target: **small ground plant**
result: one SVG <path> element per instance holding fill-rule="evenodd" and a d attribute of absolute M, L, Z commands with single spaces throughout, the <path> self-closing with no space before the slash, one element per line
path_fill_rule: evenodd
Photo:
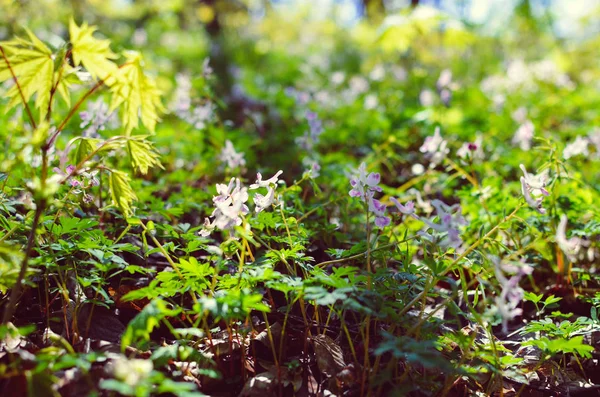
<path fill-rule="evenodd" d="M 600 100 L 595 83 L 599 67 L 586 56 L 595 40 L 560 47 L 543 31 L 531 31 L 532 17 L 515 13 L 515 31 L 535 42 L 525 56 L 510 37 L 486 35 L 436 10 L 421 6 L 350 28 L 266 8 L 261 18 L 223 2 L 202 1 L 189 16 L 190 1 L 154 7 L 145 3 L 125 5 L 123 13 L 71 11 L 55 8 L 63 27 L 35 19 L 0 42 L 0 133 L 2 149 L 0 156 L 0 391 L 5 395 L 58 396 L 237 395 L 241 396 L 566 395 L 599 390 L 598 343 L 600 296 L 598 285 L 600 135 L 594 110 Z M 8 16 L 35 11 L 10 7 Z M 275 27 L 282 17 L 290 26 L 285 32 Z"/>

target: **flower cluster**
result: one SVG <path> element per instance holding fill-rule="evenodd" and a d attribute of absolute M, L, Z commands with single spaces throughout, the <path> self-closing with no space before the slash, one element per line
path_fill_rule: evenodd
<path fill-rule="evenodd" d="M 519 266 L 510 264 L 502 264 L 498 258 L 492 258 L 496 277 L 502 289 L 501 293 L 495 300 L 495 306 L 502 320 L 502 325 L 504 334 L 508 331 L 507 326 L 509 321 L 515 317 L 522 314 L 522 309 L 517 307 L 522 302 L 524 295 L 524 290 L 519 286 L 519 282 L 523 276 L 531 274 L 534 270 L 531 266 L 524 264 Z M 510 275 L 509 279 L 506 274 Z"/>
<path fill-rule="evenodd" d="M 260 212 L 267 208 L 276 202 L 275 189 L 277 185 L 279 176 L 284 172 L 280 170 L 272 177 L 266 180 L 262 180 L 262 175 L 258 172 L 256 182 L 248 188 L 241 185 L 240 178 L 231 178 L 229 185 L 221 184 L 216 184 L 217 196 L 213 196 L 213 203 L 215 207 L 211 216 L 213 218 L 212 223 L 209 218 L 205 218 L 204 224 L 204 228 L 200 230 L 199 234 L 204 237 L 209 236 L 213 229 L 233 231 L 236 226 L 242 225 L 243 221 L 243 216 L 250 212 L 246 203 L 249 197 L 248 190 L 253 190 L 261 188 L 267 188 L 267 193 L 265 196 L 256 192 L 253 199 L 255 204 L 255 212 Z"/>
<path fill-rule="evenodd" d="M 248 189 L 242 186 L 239 178 L 231 178 L 229 185 L 221 184 L 217 184 L 216 187 L 218 195 L 213 197 L 213 201 L 215 208 L 211 216 L 213 219 L 212 223 L 208 218 L 205 218 L 204 227 L 199 233 L 202 236 L 206 237 L 216 228 L 220 230 L 227 230 L 232 231 L 236 226 L 240 226 L 243 223 L 242 216 L 250 212 L 246 204 L 248 197 Z"/>
<path fill-rule="evenodd" d="M 437 199 L 431 202 L 432 206 L 436 209 L 436 214 L 439 220 L 439 224 L 427 219 L 421 219 L 425 224 L 439 234 L 439 236 L 434 236 L 424 231 L 419 232 L 420 235 L 428 240 L 437 242 L 440 247 L 445 248 L 451 247 L 456 249 L 462 245 L 462 240 L 460 237 L 458 228 L 468 224 L 464 217 L 461 214 L 461 208 L 459 204 L 455 204 L 450 206 Z"/>
<path fill-rule="evenodd" d="M 352 197 L 357 197 L 367 204 L 369 211 L 375 215 L 375 224 L 379 227 L 384 227 L 390 224 L 390 218 L 385 216 L 386 206 L 378 200 L 374 199 L 375 192 L 381 192 L 382 188 L 377 185 L 380 183 L 380 174 L 372 172 L 367 174 L 366 165 L 363 161 L 358 169 L 358 174 L 352 177 L 350 181 L 352 188 L 348 194 Z"/>
<path fill-rule="evenodd" d="M 73 165 L 68 165 L 64 171 L 57 167 L 52 170 L 65 181 L 68 181 L 69 185 L 73 188 L 71 192 L 77 195 L 83 193 L 83 201 L 86 203 L 93 201 L 93 197 L 89 194 L 85 193 L 85 190 L 99 185 L 99 181 L 97 177 L 98 170 L 88 171 L 83 171 L 76 174 L 76 167 Z"/>
<path fill-rule="evenodd" d="M 225 164 L 229 169 L 244 168 L 246 164 L 246 160 L 244 158 L 244 153 L 236 152 L 234 147 L 231 141 L 227 140 L 219 156 L 219 160 Z"/>
<path fill-rule="evenodd" d="M 523 164 L 519 165 L 524 174 L 520 179 L 521 183 L 521 190 L 527 204 L 541 214 L 545 214 L 546 210 L 542 206 L 543 197 L 549 195 L 549 193 L 545 188 L 547 184 L 548 174 L 548 169 L 537 175 L 529 174 Z"/>

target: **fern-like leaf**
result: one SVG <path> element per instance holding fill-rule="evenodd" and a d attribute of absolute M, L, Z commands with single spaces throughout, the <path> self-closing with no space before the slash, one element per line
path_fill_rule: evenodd
<path fill-rule="evenodd" d="M 109 182 L 111 195 L 113 202 L 123 213 L 126 217 L 130 217 L 132 213 L 131 205 L 137 198 L 130 184 L 130 177 L 125 173 L 120 171 L 112 170 Z"/>
<path fill-rule="evenodd" d="M 122 105 L 123 106 L 122 117 L 122 121 L 126 131 L 126 135 L 130 135 L 132 130 L 138 127 L 140 117 L 143 125 L 151 132 L 154 133 L 156 124 L 159 119 L 159 113 L 163 112 L 164 108 L 160 99 L 160 92 L 156 86 L 154 80 L 145 74 L 142 67 L 142 57 L 138 52 L 132 51 L 125 51 L 126 62 L 118 71 L 115 82 L 111 86 L 111 90 L 113 94 L 111 105 L 111 111 Z"/>
<path fill-rule="evenodd" d="M 39 110 L 41 121 L 45 118 L 49 105 L 54 78 L 54 64 L 52 51 L 30 31 L 26 29 L 27 34 L 29 39 L 19 38 L 6 42 L 0 42 L 4 55 L 0 61 L 0 82 L 11 80 L 16 77 L 18 84 L 13 85 L 6 94 L 10 99 L 8 109 L 12 108 L 23 101 L 27 102 L 36 94 L 36 100 L 35 105 Z"/>

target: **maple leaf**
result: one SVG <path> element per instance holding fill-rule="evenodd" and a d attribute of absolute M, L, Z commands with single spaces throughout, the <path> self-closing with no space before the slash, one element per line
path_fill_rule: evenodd
<path fill-rule="evenodd" d="M 8 110 L 23 101 L 27 103 L 36 94 L 35 106 L 39 109 L 41 120 L 46 116 L 51 97 L 54 78 L 54 61 L 52 51 L 28 29 L 25 30 L 30 40 L 18 37 L 10 41 L 0 43 L 3 55 L 0 61 L 0 82 L 16 79 L 17 83 L 12 86 L 5 95 L 9 98 Z"/>
<path fill-rule="evenodd" d="M 113 95 L 110 110 L 114 110 L 123 104 L 122 121 L 126 131 L 126 135 L 130 135 L 132 130 L 138 127 L 140 118 L 142 123 L 150 132 L 154 133 L 156 124 L 159 119 L 159 113 L 165 111 L 160 99 L 160 93 L 153 79 L 145 74 L 142 67 L 142 58 L 140 53 L 133 51 L 126 51 L 124 54 L 126 58 L 126 63 L 120 67 L 116 75 L 115 81 L 110 88 Z"/>
<path fill-rule="evenodd" d="M 69 25 L 70 40 L 72 47 L 72 55 L 75 66 L 83 65 L 93 78 L 104 80 L 105 84 L 109 85 L 114 82 L 113 76 L 119 68 L 112 60 L 117 58 L 117 55 L 110 50 L 110 40 L 94 38 L 93 34 L 97 28 L 84 23 L 79 27 L 72 18 Z"/>

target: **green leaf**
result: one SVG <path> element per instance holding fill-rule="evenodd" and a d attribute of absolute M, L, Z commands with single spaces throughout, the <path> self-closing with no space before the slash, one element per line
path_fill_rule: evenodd
<path fill-rule="evenodd" d="M 142 174 L 147 174 L 149 168 L 157 166 L 162 169 L 162 167 L 159 161 L 160 156 L 156 151 L 152 145 L 152 143 L 147 141 L 144 136 L 135 136 L 128 140 L 127 144 L 127 148 L 131 161 L 133 167 Z"/>
<path fill-rule="evenodd" d="M 108 85 L 112 84 L 115 80 L 112 76 L 116 74 L 118 67 L 112 60 L 117 58 L 117 55 L 110 50 L 110 40 L 94 38 L 93 34 L 96 30 L 96 26 L 89 26 L 85 22 L 79 27 L 72 18 L 69 25 L 70 40 L 72 47 L 72 53 L 75 66 L 82 64 L 92 77 L 103 80 Z"/>
<path fill-rule="evenodd" d="M 147 305 L 142 310 L 128 325 L 128 326 L 122 337 L 122 350 L 125 350 L 126 347 L 138 342 L 142 341 L 146 342 L 150 340 L 150 334 L 155 327 L 158 326 L 161 320 L 166 317 L 173 317 L 180 313 L 181 309 L 171 309 L 167 303 L 159 298 L 153 300 Z"/>
<path fill-rule="evenodd" d="M 543 297 L 543 294 L 536 294 L 532 292 L 525 292 L 524 294 L 524 298 L 526 301 L 530 301 L 535 304 L 540 302 Z"/>
<path fill-rule="evenodd" d="M 21 38 L 16 38 L 12 41 L 0 43 L 3 54 L 0 64 L 0 83 L 13 79 L 13 73 L 19 83 L 13 85 L 5 95 L 10 99 L 7 110 L 22 102 L 23 98 L 27 103 L 34 94 L 36 98 L 35 106 L 39 109 L 41 120 L 45 118 L 50 101 L 50 94 L 52 89 L 54 76 L 54 64 L 52 51 L 30 31 L 26 30 L 29 40 Z"/>
<path fill-rule="evenodd" d="M 74 152 L 74 160 L 75 164 L 79 164 L 91 154 L 98 146 L 99 140 L 90 138 L 79 138 L 79 144 L 77 148 Z"/>
<path fill-rule="evenodd" d="M 137 198 L 130 185 L 130 177 L 125 173 L 120 171 L 112 170 L 109 181 L 111 196 L 114 204 L 120 208 L 120 209 L 126 217 L 130 217 L 132 213 L 131 205 Z"/>
<path fill-rule="evenodd" d="M 22 252 L 15 248 L 4 245 L 0 245 L 0 292 L 4 294 L 15 284 L 18 276 L 23 255 Z"/>
<path fill-rule="evenodd" d="M 132 130 L 138 127 L 140 117 L 143 125 L 151 132 L 154 133 L 156 124 L 159 119 L 159 113 L 165 110 L 160 99 L 160 92 L 156 86 L 154 80 L 145 74 L 142 67 L 143 60 L 140 53 L 133 51 L 127 51 L 125 54 L 127 60 L 125 64 L 118 70 L 116 82 L 110 86 L 113 95 L 110 110 L 112 111 L 123 105 L 122 116 L 122 121 L 126 130 L 126 135 L 130 135 Z"/>

